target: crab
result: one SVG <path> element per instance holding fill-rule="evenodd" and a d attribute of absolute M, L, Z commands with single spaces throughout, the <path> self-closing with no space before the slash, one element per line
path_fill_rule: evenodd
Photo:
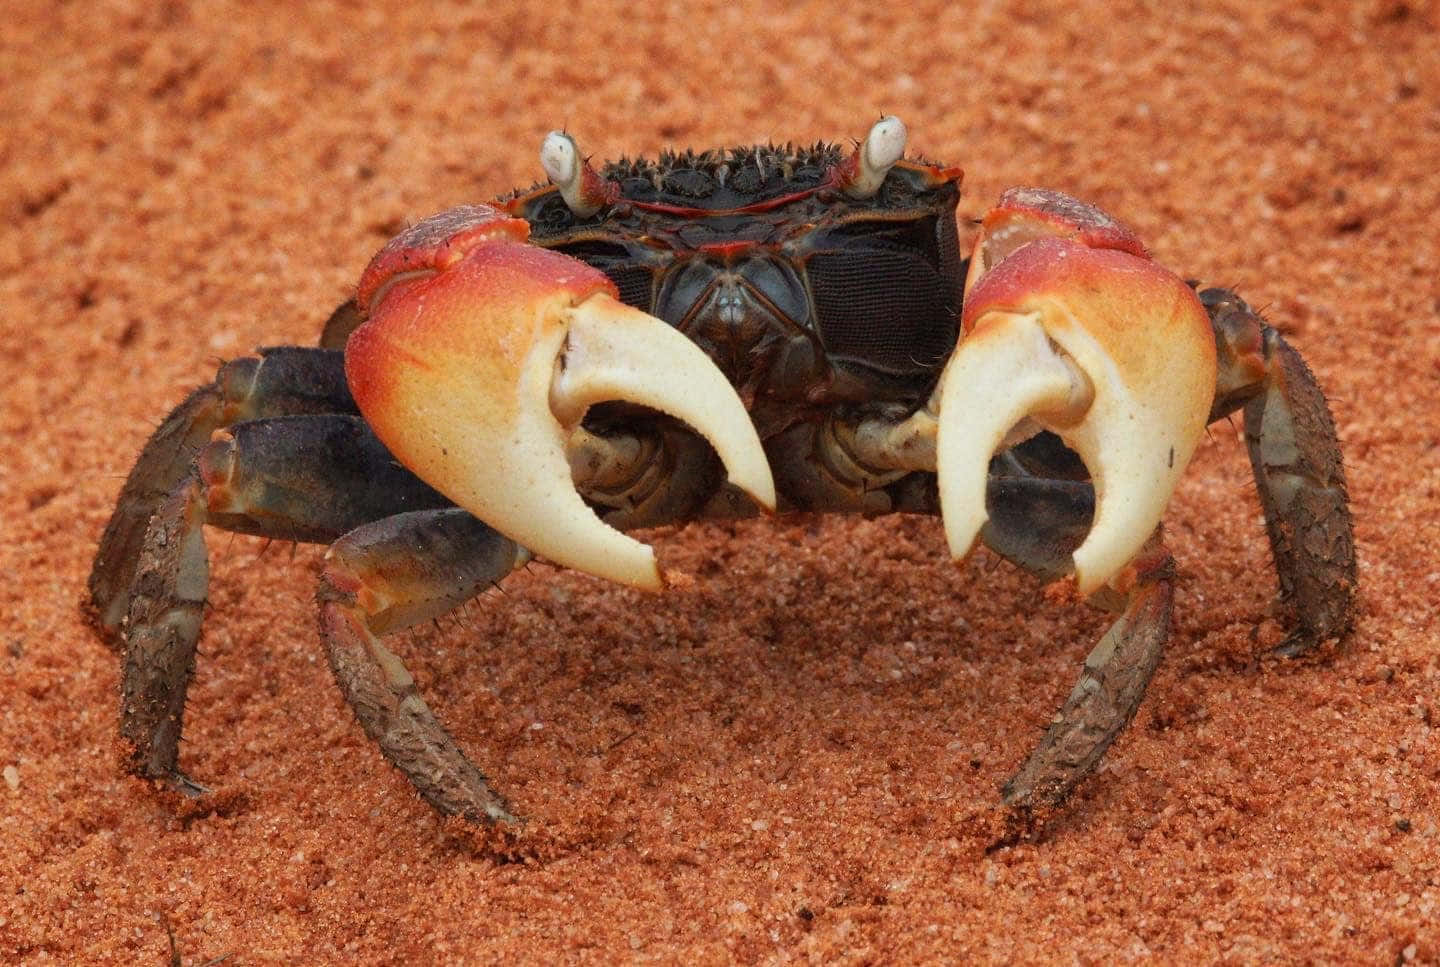
<path fill-rule="evenodd" d="M 325 326 L 319 347 L 277 347 L 229 362 L 170 413 L 139 454 L 99 545 L 86 604 L 95 626 L 123 655 L 120 725 L 129 770 L 191 796 L 206 792 L 178 768 L 182 716 L 208 589 L 204 525 L 283 540 L 329 543 L 317 592 L 320 635 L 337 683 L 365 732 L 436 810 L 484 824 L 516 822 L 516 813 L 440 724 L 384 637 L 472 600 L 534 557 L 649 591 L 667 586 L 653 551 L 626 531 L 705 518 L 788 511 L 938 514 L 954 559 L 980 544 L 1046 581 L 1072 580 L 1079 596 L 1116 614 L 1036 748 L 1000 791 L 1001 804 L 1021 811 L 1059 805 L 1135 715 L 1169 637 L 1175 570 L 1161 533 L 1161 516 L 1207 425 L 1240 410 L 1281 591 L 1295 622 L 1279 651 L 1296 656 L 1351 627 L 1357 572 L 1340 448 L 1325 398 L 1301 357 L 1234 292 L 1191 284 L 1152 260 L 1133 232 L 1102 210 L 1054 190 L 1012 188 L 985 214 L 965 255 L 956 222 L 961 170 L 906 157 L 906 127 L 884 116 L 851 151 L 823 143 L 675 153 L 593 167 L 567 133 L 551 132 L 540 151 L 548 182 L 486 204 L 458 207 L 415 223 L 383 247 Z"/>

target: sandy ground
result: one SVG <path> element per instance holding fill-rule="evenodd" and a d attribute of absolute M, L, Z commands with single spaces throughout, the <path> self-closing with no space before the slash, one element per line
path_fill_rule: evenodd
<path fill-rule="evenodd" d="M 543 18 L 522 4 L 10 2 L 0 32 L 0 614 L 0 961 L 165 963 L 170 924 L 183 961 L 272 962 L 1111 962 L 1390 962 L 1440 959 L 1436 603 L 1440 590 L 1440 256 L 1440 41 L 1433 2 L 1236 3 L 1188 13 L 1123 2 L 860 5 L 557 3 Z M 1334 400 L 1356 510 L 1363 587 L 1359 623 L 1349 640 L 1301 662 L 1256 657 L 1281 637 L 1271 566 L 1241 438 L 1222 423 L 1202 446 L 1166 520 L 1183 572 L 1173 644 L 1135 723 L 1043 840 L 986 853 L 989 813 L 1105 626 L 1103 615 L 1047 598 L 1038 583 L 985 554 L 952 566 L 934 521 L 809 519 L 694 527 L 658 538 L 664 562 L 695 575 L 688 589 L 655 598 L 537 566 L 459 616 L 396 643 L 441 716 L 530 820 L 522 862 L 501 862 L 440 822 L 366 740 L 337 693 L 318 647 L 311 596 L 321 552 L 214 534 L 211 608 L 182 761 L 218 789 L 214 810 L 186 813 L 116 768 L 117 660 L 83 626 L 76 607 L 97 537 L 132 458 L 161 415 L 224 359 L 270 343 L 309 343 L 373 250 L 410 219 L 536 180 L 541 136 L 563 123 L 598 157 L 682 145 L 858 137 L 882 110 L 906 118 L 914 150 L 967 168 L 962 218 L 976 218 L 1007 184 L 1042 183 L 1088 197 L 1133 223 L 1159 258 L 1186 274 L 1240 288 L 1302 349 Z"/>

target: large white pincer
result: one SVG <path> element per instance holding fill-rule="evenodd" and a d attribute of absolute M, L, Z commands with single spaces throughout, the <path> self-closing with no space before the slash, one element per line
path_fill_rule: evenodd
<path fill-rule="evenodd" d="M 1127 564 L 1153 532 L 1203 432 L 1214 396 L 1216 361 L 1213 332 L 1203 306 L 1185 281 L 1152 261 L 1130 233 L 1103 213 L 1058 193 L 1021 189 L 1009 192 L 987 218 L 971 262 L 960 341 L 938 385 L 937 475 L 942 513 L 950 550 L 958 557 L 968 554 L 987 518 L 985 496 L 988 464 L 995 451 L 1043 428 L 1055 433 L 1084 460 L 1097 493 L 1092 529 L 1074 555 L 1076 579 L 1082 594 L 1096 591 Z"/>

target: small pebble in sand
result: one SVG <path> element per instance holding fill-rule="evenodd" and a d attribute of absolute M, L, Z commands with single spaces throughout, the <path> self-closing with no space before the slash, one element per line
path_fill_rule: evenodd
<path fill-rule="evenodd" d="M 12 791 L 18 791 L 20 780 L 18 769 L 13 765 L 7 765 L 3 770 L 4 781 Z"/>

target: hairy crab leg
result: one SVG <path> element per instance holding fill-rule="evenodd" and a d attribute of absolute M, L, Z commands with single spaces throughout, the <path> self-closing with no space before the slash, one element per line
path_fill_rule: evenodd
<path fill-rule="evenodd" d="M 1265 518 L 1283 600 L 1293 607 L 1298 624 L 1277 650 L 1288 655 L 1302 654 L 1326 639 L 1346 634 L 1354 619 L 1357 573 L 1352 523 L 1342 459 L 1333 419 L 1315 378 L 1297 352 L 1235 293 L 1214 287 L 1199 293 L 1214 327 L 1220 362 L 1219 383 L 1211 419 L 1219 419 L 1243 407 L 1247 446 Z"/>
<path fill-rule="evenodd" d="M 213 383 L 196 390 L 171 412 L 149 439 L 126 480 L 100 542 L 88 582 L 88 596 L 83 608 L 106 643 L 118 648 L 147 525 L 161 502 L 182 483 L 198 454 L 216 431 L 243 420 L 302 413 L 358 413 L 344 377 L 342 354 L 313 349 L 279 348 L 260 350 L 259 358 L 241 358 L 222 365 Z"/>
<path fill-rule="evenodd" d="M 178 755 L 186 693 L 191 678 L 208 586 L 208 562 L 202 527 L 209 522 L 236 531 L 289 540 L 332 541 L 361 524 L 406 508 L 445 506 L 449 502 L 398 465 L 358 417 L 340 414 L 310 414 L 246 422 L 232 427 L 229 438 L 209 443 L 173 491 L 160 501 L 149 521 L 136 557 L 124 626 L 120 733 L 130 746 L 129 768 L 191 794 L 202 791 L 178 770 Z"/>
<path fill-rule="evenodd" d="M 401 660 L 384 646 L 379 636 L 437 617 L 488 588 L 530 558 L 528 552 L 463 510 L 456 508 L 392 516 L 354 530 L 329 548 L 319 589 L 320 627 L 330 665 L 340 688 L 366 733 L 434 808 L 447 815 L 460 815 L 477 822 L 516 822 L 505 800 L 490 788 L 484 774 L 467 758 L 428 707 Z"/>
<path fill-rule="evenodd" d="M 1038 746 L 1018 772 L 1005 784 L 1002 794 L 1006 805 L 1023 807 L 1055 805 L 1063 801 L 1075 784 L 1093 771 L 1113 741 L 1134 717 L 1163 654 L 1169 636 L 1173 595 L 1173 560 L 1156 533 L 1128 566 L 1112 578 L 1108 589 L 1124 597 L 1124 610 L 1087 657 L 1080 677 Z"/>
<path fill-rule="evenodd" d="M 204 506 L 197 488 L 188 480 L 159 503 L 144 534 L 129 596 L 124 640 L 121 687 L 120 734 L 127 747 L 127 766 L 135 774 L 158 780 L 187 795 L 199 795 L 206 790 L 179 771 L 178 758 L 186 694 L 195 668 L 195 651 L 203 618 L 209 576 L 207 555 L 202 533 Z"/>

